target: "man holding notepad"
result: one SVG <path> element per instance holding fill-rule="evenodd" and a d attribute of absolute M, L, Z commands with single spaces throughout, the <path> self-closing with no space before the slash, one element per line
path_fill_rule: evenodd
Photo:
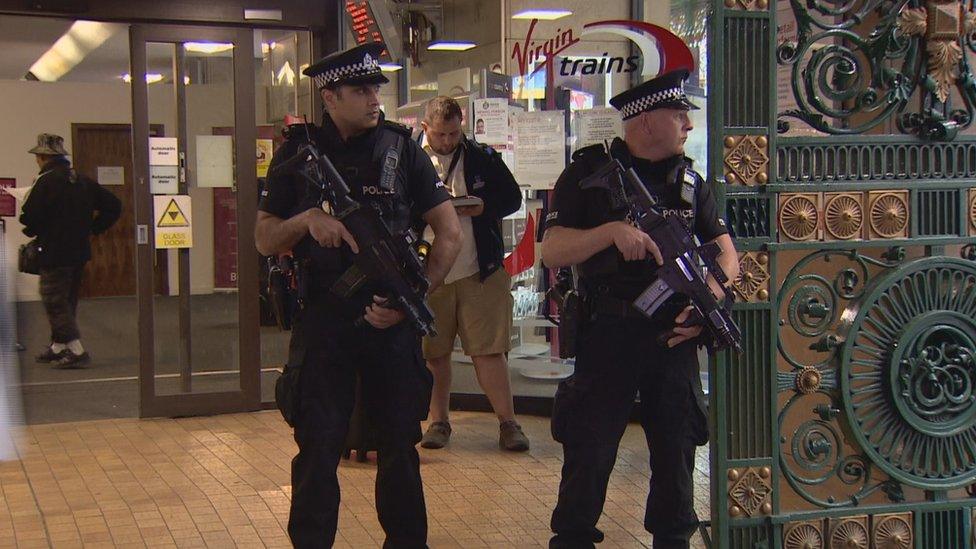
<path fill-rule="evenodd" d="M 522 196 L 517 183 L 498 153 L 491 148 L 467 139 L 462 130 L 462 112 L 458 103 L 450 97 L 441 96 L 428 101 L 419 140 L 452 197 L 462 226 L 462 249 L 443 285 L 430 294 L 429 303 L 435 314 L 436 337 L 423 339 L 423 353 L 434 379 L 430 410 L 431 423 L 421 443 L 424 448 L 441 448 L 448 443 L 451 432 L 448 410 L 451 380 L 451 356 L 456 335 L 460 336 L 464 352 L 472 358 L 477 378 L 500 421 L 499 446 L 508 451 L 526 451 L 530 443 L 515 420 L 506 354 L 510 349 L 512 314 L 511 278 L 502 266 L 503 250 L 501 219 L 521 207 Z"/>

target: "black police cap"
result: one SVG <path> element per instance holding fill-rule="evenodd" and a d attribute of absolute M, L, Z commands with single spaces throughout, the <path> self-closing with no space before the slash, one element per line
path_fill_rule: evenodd
<path fill-rule="evenodd" d="M 610 99 L 610 104 L 621 112 L 622 118 L 626 120 L 644 112 L 662 108 L 689 110 L 696 110 L 700 108 L 690 101 L 684 91 L 683 84 L 690 74 L 687 69 L 678 69 L 658 76 L 633 88 L 619 94 Z"/>
<path fill-rule="evenodd" d="M 388 78 L 384 76 L 379 65 L 382 52 L 387 48 L 383 42 L 375 42 L 358 46 L 326 56 L 304 70 L 303 74 L 312 78 L 317 89 L 328 88 L 332 89 L 342 85 L 384 84 L 389 82 Z"/>

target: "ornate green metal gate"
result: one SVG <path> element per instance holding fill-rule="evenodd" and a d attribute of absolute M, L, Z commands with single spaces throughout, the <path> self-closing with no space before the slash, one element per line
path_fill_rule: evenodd
<path fill-rule="evenodd" d="M 711 445 L 712 535 L 715 546 L 803 549 L 874 548 L 959 549 L 973 547 L 976 465 L 976 129 L 973 125 L 976 83 L 969 64 L 976 60 L 976 18 L 969 4 L 940 0 L 792 0 L 770 5 L 768 0 L 712 0 L 709 40 L 709 87 L 710 175 L 724 190 L 727 217 L 741 254 L 736 315 L 746 339 L 743 355 L 716 357 L 709 378 L 715 434 Z"/>

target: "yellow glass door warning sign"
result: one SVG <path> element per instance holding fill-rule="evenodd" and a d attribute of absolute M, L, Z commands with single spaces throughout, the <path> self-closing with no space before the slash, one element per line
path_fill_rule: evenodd
<path fill-rule="evenodd" d="M 175 199 L 171 199 L 169 203 L 158 220 L 157 227 L 188 227 L 190 226 L 189 222 L 177 203 Z"/>
<path fill-rule="evenodd" d="M 192 217 L 190 196 L 184 195 L 155 195 L 154 200 L 154 221 L 155 245 L 156 249 L 179 248 L 192 248 Z"/>

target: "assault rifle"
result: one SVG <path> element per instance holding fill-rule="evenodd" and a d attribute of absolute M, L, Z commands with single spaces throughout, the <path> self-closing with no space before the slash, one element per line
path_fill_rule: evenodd
<path fill-rule="evenodd" d="M 712 350 L 732 349 L 741 354 L 741 332 L 729 313 L 734 296 L 725 285 L 728 279 L 716 260 L 721 251 L 717 243 L 709 243 L 696 248 L 692 231 L 678 215 L 664 216 L 658 208 L 656 199 L 650 194 L 633 169 L 625 169 L 618 159 L 612 157 L 607 164 L 580 183 L 582 188 L 603 188 L 611 194 L 611 200 L 626 203 L 638 228 L 648 234 L 660 249 L 663 263 L 657 270 L 657 279 L 633 301 L 633 306 L 649 318 L 674 294 L 683 294 L 690 299 L 694 309 L 681 327 L 705 324 L 705 340 Z M 707 283 L 706 274 L 711 274 L 722 287 L 725 295 L 722 304 L 717 300 Z M 666 332 L 658 336 L 658 342 L 664 344 L 674 333 Z M 704 264 L 705 272 L 700 268 Z"/>
<path fill-rule="evenodd" d="M 375 208 L 361 204 L 351 197 L 349 187 L 327 156 L 319 152 L 311 139 L 306 125 L 306 140 L 296 155 L 275 168 L 276 173 L 294 170 L 321 191 L 325 201 L 329 203 L 336 218 L 340 220 L 355 240 L 359 248 L 352 265 L 333 286 L 331 292 L 348 299 L 368 281 L 376 282 L 386 292 L 389 306 L 400 310 L 414 327 L 424 335 L 435 336 L 433 313 L 426 302 L 426 294 L 430 284 L 426 277 L 423 264 L 414 247 L 415 241 L 410 233 L 394 234 Z M 361 326 L 366 321 L 361 316 L 355 323 Z"/>

